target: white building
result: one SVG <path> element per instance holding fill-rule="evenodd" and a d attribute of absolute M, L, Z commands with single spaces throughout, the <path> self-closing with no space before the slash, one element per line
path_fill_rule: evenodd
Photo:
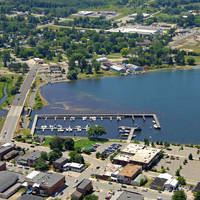
<path fill-rule="evenodd" d="M 68 170 L 77 172 L 81 173 L 84 169 L 84 165 L 83 164 L 75 163 L 65 163 L 67 164 L 63 165 L 63 169 L 66 171 L 68 171 Z"/>
<path fill-rule="evenodd" d="M 164 174 L 161 174 L 157 177 L 160 178 L 166 179 L 166 181 L 164 185 L 164 189 L 170 190 L 171 189 L 176 189 L 178 185 L 178 180 L 174 178 L 173 177 L 173 176 L 167 173 L 162 173 Z"/>
<path fill-rule="evenodd" d="M 100 58 L 96 59 L 97 62 L 105 62 L 109 60 L 105 57 Z"/>

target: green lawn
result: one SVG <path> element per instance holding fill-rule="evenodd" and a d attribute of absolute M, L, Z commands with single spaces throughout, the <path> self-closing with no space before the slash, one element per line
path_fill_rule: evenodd
<path fill-rule="evenodd" d="M 87 138 L 83 138 L 85 139 L 82 139 L 75 141 L 75 147 L 74 145 L 75 149 L 79 148 L 88 147 L 93 145 L 97 143 L 104 143 L 110 141 L 108 140 L 97 140 L 99 139 L 95 140 L 91 140 Z"/>
<path fill-rule="evenodd" d="M 0 82 L 0 100 L 4 95 L 4 91 L 3 93 L 4 90 L 5 82 Z"/>

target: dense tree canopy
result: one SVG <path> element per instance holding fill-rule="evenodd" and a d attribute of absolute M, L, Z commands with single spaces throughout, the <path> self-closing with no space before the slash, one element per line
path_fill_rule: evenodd
<path fill-rule="evenodd" d="M 96 136 L 97 137 L 101 136 L 107 133 L 106 132 L 106 131 L 104 127 L 97 125 L 95 126 L 91 126 L 87 132 L 87 136 L 92 137 Z"/>

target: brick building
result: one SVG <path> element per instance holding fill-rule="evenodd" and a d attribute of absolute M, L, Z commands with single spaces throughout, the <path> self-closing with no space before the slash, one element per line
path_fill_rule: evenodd
<path fill-rule="evenodd" d="M 34 171 L 32 172 L 26 176 L 26 181 L 28 186 L 32 188 L 35 193 L 43 193 L 47 195 L 51 195 L 55 193 L 65 185 L 65 176 L 55 173 L 45 173 L 37 171 Z"/>

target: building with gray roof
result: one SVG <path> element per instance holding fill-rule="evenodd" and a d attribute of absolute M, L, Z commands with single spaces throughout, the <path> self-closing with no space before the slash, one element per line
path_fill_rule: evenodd
<path fill-rule="evenodd" d="M 21 184 L 18 183 L 18 179 L 19 179 L 17 174 L 12 172 L 6 171 L 0 171 L 0 198 L 7 198 L 16 192 L 19 188 Z"/>
<path fill-rule="evenodd" d="M 18 164 L 23 165 L 33 166 L 36 160 L 40 158 L 41 154 L 41 151 L 37 151 L 39 150 L 35 151 L 34 151 L 30 153 L 18 158 L 17 161 Z"/>
<path fill-rule="evenodd" d="M 129 191 L 119 191 L 117 192 L 112 196 L 110 200 L 144 200 L 143 194 L 142 196 L 141 194 Z"/>
<path fill-rule="evenodd" d="M 77 185 L 76 190 L 78 191 L 85 195 L 86 194 L 92 191 L 93 189 L 92 181 L 88 179 L 84 179 Z"/>
<path fill-rule="evenodd" d="M 62 170 L 64 165 L 68 162 L 69 159 L 65 157 L 62 157 L 53 162 L 53 166 L 55 170 L 56 169 Z"/>
<path fill-rule="evenodd" d="M 15 146 L 13 144 L 9 143 L 4 143 L 6 144 L 2 144 L 0 147 L 0 160 L 3 160 L 4 155 L 5 155 L 14 149 Z"/>
<path fill-rule="evenodd" d="M 37 171 L 34 171 L 32 172 L 26 176 L 26 180 L 28 184 L 28 185 L 37 190 L 41 192 L 43 192 L 48 195 L 52 195 L 65 185 L 65 176 L 61 175 L 62 174 L 52 173 L 45 173 Z"/>

